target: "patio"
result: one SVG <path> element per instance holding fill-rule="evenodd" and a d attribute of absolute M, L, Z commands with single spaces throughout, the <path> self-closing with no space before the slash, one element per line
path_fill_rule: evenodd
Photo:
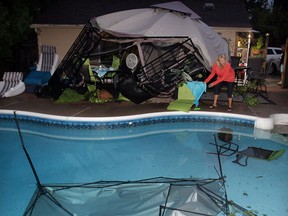
<path fill-rule="evenodd" d="M 168 103 L 164 101 L 153 102 L 145 102 L 141 104 L 135 104 L 128 101 L 116 102 L 112 102 L 100 104 L 92 103 L 86 101 L 70 104 L 57 104 L 50 98 L 38 98 L 34 93 L 23 93 L 17 96 L 8 98 L 2 98 L 0 101 L 0 109 L 4 110 L 17 110 L 35 112 L 55 115 L 83 117 L 97 117 L 120 116 L 157 112 L 167 112 Z M 275 103 L 263 104 L 259 104 L 255 106 L 248 106 L 245 102 L 234 101 L 232 113 L 263 117 L 268 117 L 272 114 L 279 113 L 288 113 L 288 107 L 287 103 L 288 91 L 287 89 L 282 89 L 277 83 L 280 78 L 278 75 L 270 75 L 267 80 L 268 96 L 269 99 Z M 199 107 L 201 111 L 212 111 L 208 108 L 211 102 L 208 100 L 200 100 Z M 227 101 L 219 101 L 219 107 L 212 112 L 227 112 Z M 193 106 L 191 110 L 193 112 Z"/>

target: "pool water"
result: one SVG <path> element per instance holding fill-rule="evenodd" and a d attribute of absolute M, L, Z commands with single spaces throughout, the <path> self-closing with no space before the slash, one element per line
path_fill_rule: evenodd
<path fill-rule="evenodd" d="M 75 121 L 59 119 L 51 116 L 47 119 L 42 117 L 26 116 L 22 114 L 18 116 L 18 121 L 23 143 L 21 141 L 13 115 L 2 115 L 0 124 L 1 200 L 0 204 L 2 215 L 22 215 L 30 201 L 36 189 L 36 181 L 30 165 L 25 155 L 21 143 L 25 146 L 34 166 L 41 184 L 67 184 L 103 181 L 133 181 L 144 179 L 161 177 L 178 179 L 185 178 L 207 179 L 212 178 L 218 178 L 222 171 L 224 176 L 228 199 L 257 215 L 288 215 L 288 178 L 288 149 L 286 139 L 279 135 L 265 132 L 266 136 L 257 136 L 253 125 L 254 119 L 244 118 L 212 116 L 174 115 L 136 117 L 112 121 L 84 119 Z M 216 152 L 218 147 L 224 144 L 217 136 L 221 128 L 228 128 L 233 130 L 233 143 L 239 146 L 240 151 L 252 146 L 272 150 L 283 149 L 287 152 L 277 159 L 271 161 L 253 158 L 248 158 L 246 167 L 232 162 L 236 159 L 236 153 L 229 156 L 217 156 Z M 236 214 L 244 215 L 235 208 Z"/>

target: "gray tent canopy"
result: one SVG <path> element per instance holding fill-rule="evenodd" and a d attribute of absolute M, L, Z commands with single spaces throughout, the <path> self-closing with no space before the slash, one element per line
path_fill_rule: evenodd
<path fill-rule="evenodd" d="M 201 20 L 199 16 L 189 8 L 182 3 L 177 1 L 178 2 L 171 2 L 162 4 L 154 5 L 151 8 L 137 9 L 117 12 L 94 18 L 102 30 L 110 33 L 115 36 L 122 37 L 186 37 L 190 38 L 201 54 L 202 58 L 204 59 L 203 63 L 208 70 L 213 64 L 218 54 L 226 54 L 228 57 L 228 44 L 221 36 L 210 27 L 203 22 Z"/>
<path fill-rule="evenodd" d="M 201 17 L 189 8 L 185 6 L 185 5 L 178 1 L 174 1 L 172 2 L 161 4 L 152 5 L 151 7 L 154 8 L 160 8 L 168 10 L 182 13 L 186 15 L 190 16 L 190 18 L 195 19 L 200 19 Z"/>

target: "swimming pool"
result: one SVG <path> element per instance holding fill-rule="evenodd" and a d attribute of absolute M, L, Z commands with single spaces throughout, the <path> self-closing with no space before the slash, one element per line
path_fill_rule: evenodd
<path fill-rule="evenodd" d="M 226 146 L 224 142 L 218 139 L 219 129 L 224 128 L 233 129 L 233 142 L 238 146 L 240 151 L 252 146 L 272 150 L 288 150 L 286 137 L 261 130 L 255 128 L 256 117 L 231 114 L 198 112 L 190 113 L 173 112 L 109 118 L 81 118 L 54 116 L 16 111 L 16 121 L 13 111 L 0 111 L 0 129 L 1 139 L 0 143 L 1 177 L 1 215 L 22 215 L 32 198 L 33 194 L 37 194 L 37 181 L 21 145 L 26 148 L 41 184 L 46 186 L 47 194 L 57 194 L 54 186 L 61 187 L 62 196 L 59 200 L 64 203 L 68 200 L 71 208 L 86 205 L 86 210 L 92 206 L 88 204 L 91 197 L 100 203 L 92 205 L 97 209 L 95 215 L 115 215 L 122 212 L 128 212 L 132 215 L 159 215 L 159 206 L 173 207 L 171 199 L 163 199 L 164 193 L 167 198 L 167 184 L 176 188 L 184 182 L 189 182 L 189 187 L 174 190 L 174 194 L 184 194 L 189 190 L 188 198 L 183 200 L 176 198 L 179 205 L 195 203 L 195 197 L 204 196 L 195 186 L 210 184 L 210 180 L 217 180 L 217 185 L 224 183 L 218 191 L 225 201 L 233 201 L 237 207 L 229 209 L 237 215 L 244 215 L 243 211 L 250 211 L 257 215 L 286 215 L 288 211 L 287 178 L 288 158 L 286 153 L 277 159 L 271 161 L 252 158 L 248 159 L 246 167 L 232 162 L 236 159 L 236 153 L 227 156 L 216 154 L 220 146 Z M 30 215 L 70 215 L 66 212 L 49 212 L 48 204 L 41 209 L 46 212 Z M 213 204 L 202 197 L 201 206 L 204 202 L 208 213 L 207 206 Z M 141 196 L 136 196 L 130 192 L 140 188 Z M 80 213 L 73 209 L 73 215 L 85 215 L 89 213 Z M 67 185 L 74 190 L 70 191 L 63 190 Z M 173 215 L 171 210 L 160 215 Z M 112 194 L 117 194 L 117 199 L 111 198 Z M 217 215 L 225 215 L 221 210 Z M 79 184 L 86 187 L 73 187 Z M 16 126 L 18 121 L 19 131 Z M 76 198 L 71 195 L 77 194 Z M 137 204 L 140 199 L 141 205 Z"/>

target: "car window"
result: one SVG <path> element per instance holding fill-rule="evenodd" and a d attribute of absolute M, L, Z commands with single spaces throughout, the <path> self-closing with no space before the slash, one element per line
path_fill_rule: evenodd
<path fill-rule="evenodd" d="M 276 54 L 282 54 L 282 50 L 275 50 Z"/>
<path fill-rule="evenodd" d="M 272 49 L 267 49 L 267 54 L 269 55 L 274 54 Z"/>

